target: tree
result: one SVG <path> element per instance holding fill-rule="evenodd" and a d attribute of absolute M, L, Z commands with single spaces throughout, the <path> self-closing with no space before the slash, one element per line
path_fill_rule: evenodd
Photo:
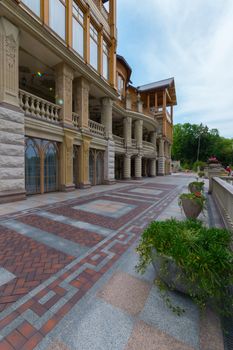
<path fill-rule="evenodd" d="M 172 158 L 175 160 L 180 160 L 182 164 L 187 164 L 190 168 L 198 160 L 204 162 L 206 162 L 211 155 L 215 155 L 223 165 L 227 165 L 227 164 L 232 162 L 233 146 L 233 140 L 221 137 L 217 129 L 209 129 L 208 127 L 201 124 L 200 125 L 194 124 L 186 123 L 184 124 L 176 124 L 174 127 L 173 137 Z"/>

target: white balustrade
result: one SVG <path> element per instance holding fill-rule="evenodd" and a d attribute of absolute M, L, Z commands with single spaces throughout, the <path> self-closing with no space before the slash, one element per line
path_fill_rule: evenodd
<path fill-rule="evenodd" d="M 143 148 L 151 150 L 155 148 L 153 143 L 147 141 L 143 141 Z"/>
<path fill-rule="evenodd" d="M 105 132 L 105 126 L 92 120 L 88 120 L 89 128 L 92 134 L 102 136 L 104 136 Z"/>
<path fill-rule="evenodd" d="M 78 114 L 73 112 L 72 115 L 72 121 L 73 125 L 75 128 L 79 128 L 79 115 Z"/>
<path fill-rule="evenodd" d="M 113 135 L 113 138 L 115 142 L 118 146 L 124 147 L 124 138 L 120 137 L 116 135 Z"/>
<path fill-rule="evenodd" d="M 133 148 L 136 148 L 137 145 L 136 140 L 137 139 L 132 139 L 131 142 Z"/>
<path fill-rule="evenodd" d="M 24 111 L 26 116 L 34 117 L 34 118 L 51 122 L 59 122 L 60 120 L 59 113 L 61 109 L 61 106 L 54 104 L 39 97 L 29 93 L 22 90 L 19 90 L 19 98 L 20 106 Z"/>

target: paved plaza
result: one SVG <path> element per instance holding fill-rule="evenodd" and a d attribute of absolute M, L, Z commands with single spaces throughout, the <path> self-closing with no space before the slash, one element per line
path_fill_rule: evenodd
<path fill-rule="evenodd" d="M 176 293 L 171 293 L 171 297 L 177 305 L 185 308 L 185 314 L 177 318 L 166 306 L 153 282 L 155 274 L 151 265 L 143 276 L 136 274 L 135 267 L 138 258 L 135 249 L 141 233 L 151 220 L 163 219 L 171 217 L 184 218 L 177 204 L 177 196 L 187 189 L 187 184 L 195 179 L 192 175 L 174 175 L 167 177 L 160 177 L 135 181 L 123 181 L 111 186 L 101 186 L 69 193 L 55 193 L 32 197 L 23 202 L 0 205 L 0 350 L 24 349 L 55 350 L 223 350 L 222 337 L 218 318 L 209 310 L 201 315 L 198 309 L 188 298 Z M 208 213 L 203 219 L 207 224 L 214 220 L 219 225 L 214 205 L 211 201 Z"/>

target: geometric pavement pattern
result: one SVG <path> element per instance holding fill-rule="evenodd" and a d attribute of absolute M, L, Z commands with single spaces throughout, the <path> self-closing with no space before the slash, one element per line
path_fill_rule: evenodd
<path fill-rule="evenodd" d="M 137 184 L 138 191 L 129 192 L 136 186 L 131 184 L 126 188 L 89 195 L 81 198 L 66 201 L 10 215 L 0 220 L 0 246 L 1 252 L 0 267 L 8 271 L 16 277 L 0 287 L 0 349 L 34 349 L 41 341 L 45 337 L 88 291 L 113 265 L 135 241 L 143 230 L 151 220 L 156 219 L 160 214 L 179 193 L 179 188 L 174 185 L 168 185 L 145 183 Z M 61 251 L 67 242 L 80 248 L 80 256 L 73 256 Z M 95 200 L 102 204 L 102 209 L 98 210 L 88 211 L 88 204 L 90 209 L 96 206 Z M 49 246 L 39 240 L 41 231 L 49 242 Z M 39 215 L 40 211 L 49 213 L 49 218 Z M 104 206 L 108 202 L 110 207 L 105 216 Z M 8 228 L 12 221 L 17 224 L 13 230 Z M 16 228 L 27 226 L 27 232 Z M 30 235 L 35 230 L 37 236 Z M 70 219 L 73 225 L 68 225 Z M 59 250 L 56 248 L 60 242 Z M 147 190 L 143 192 L 143 188 Z M 92 231 L 96 228 L 96 232 Z"/>

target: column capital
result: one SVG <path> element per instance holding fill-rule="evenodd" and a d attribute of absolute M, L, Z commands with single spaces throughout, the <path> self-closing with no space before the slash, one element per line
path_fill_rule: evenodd
<path fill-rule="evenodd" d="M 111 98 L 107 97 L 103 97 L 101 100 L 102 107 L 103 106 L 107 106 L 112 107 L 113 105 L 113 100 Z"/>
<path fill-rule="evenodd" d="M 18 97 L 19 87 L 19 80 L 18 76 L 19 64 L 18 60 L 19 42 L 19 29 L 14 25 L 6 19 L 4 17 L 0 17 L 0 80 L 0 102 L 7 103 L 15 106 L 19 105 Z"/>

